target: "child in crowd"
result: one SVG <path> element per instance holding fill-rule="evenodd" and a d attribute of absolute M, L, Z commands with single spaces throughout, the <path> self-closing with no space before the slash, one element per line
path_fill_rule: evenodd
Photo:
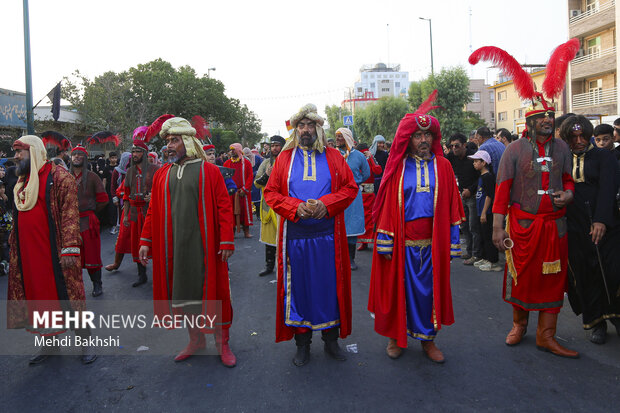
<path fill-rule="evenodd" d="M 473 264 L 483 271 L 502 271 L 503 267 L 498 262 L 498 251 L 492 241 L 492 229 L 493 219 L 492 210 L 496 181 L 490 167 L 491 161 L 489 153 L 483 150 L 479 150 L 473 155 L 467 156 L 473 160 L 473 165 L 476 170 L 480 172 L 480 176 L 476 196 L 477 209 L 481 224 L 481 242 L 482 256 L 480 260 Z"/>

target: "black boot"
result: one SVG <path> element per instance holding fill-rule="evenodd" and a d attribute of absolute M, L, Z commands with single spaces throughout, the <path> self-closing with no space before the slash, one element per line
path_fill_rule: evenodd
<path fill-rule="evenodd" d="M 266 261 L 266 265 L 265 269 L 261 272 L 260 271 L 259 276 L 264 276 L 272 273 L 274 269 L 275 265 L 276 253 L 276 247 L 268 245 L 266 245 L 265 248 Z"/>
<path fill-rule="evenodd" d="M 353 244 L 349 243 L 348 246 L 350 261 L 350 266 L 353 271 L 358 269 L 358 267 L 354 260 L 355 259 L 356 251 L 356 244 Z"/>
<path fill-rule="evenodd" d="M 304 365 L 308 363 L 310 359 L 310 347 L 312 335 L 312 331 L 308 331 L 308 332 L 300 334 L 295 334 L 295 338 L 297 349 L 296 353 L 293 359 L 294 365 L 299 367 Z"/>
<path fill-rule="evenodd" d="M 138 280 L 132 284 L 133 287 L 137 287 L 146 283 L 147 281 L 146 268 L 143 264 L 137 263 L 138 271 Z"/>
<path fill-rule="evenodd" d="M 93 284 L 93 288 L 92 295 L 93 297 L 97 297 L 103 294 L 102 286 L 101 273 L 101 269 L 99 269 L 92 273 L 89 270 L 89 275 Z"/>
<path fill-rule="evenodd" d="M 341 361 L 346 361 L 347 357 L 339 346 L 338 341 L 338 337 L 339 327 L 333 327 L 329 329 L 322 330 L 322 339 L 324 342 L 324 351 L 329 355 L 336 360 Z"/>
<path fill-rule="evenodd" d="M 593 327 L 590 339 L 590 341 L 596 344 L 604 344 L 606 339 L 607 325 L 606 321 L 604 320 L 599 323 Z"/>

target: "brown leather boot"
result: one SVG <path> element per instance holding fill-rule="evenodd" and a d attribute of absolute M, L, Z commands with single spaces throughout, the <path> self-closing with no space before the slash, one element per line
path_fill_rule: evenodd
<path fill-rule="evenodd" d="M 402 354 L 402 350 L 401 348 L 397 346 L 397 342 L 396 339 L 390 338 L 389 339 L 386 351 L 387 354 L 390 358 L 395 359 L 399 358 Z"/>
<path fill-rule="evenodd" d="M 420 341 L 425 354 L 430 360 L 436 363 L 441 364 L 445 362 L 445 359 L 442 353 L 435 344 L 434 341 Z"/>
<path fill-rule="evenodd" d="M 524 335 L 526 334 L 529 316 L 529 312 L 525 310 L 519 309 L 513 307 L 513 326 L 511 330 L 508 334 L 505 341 L 507 345 L 512 346 L 516 345 L 520 343 Z"/>
<path fill-rule="evenodd" d="M 183 361 L 191 356 L 201 349 L 204 349 L 206 346 L 206 341 L 203 333 L 198 328 L 194 327 L 188 327 L 190 341 L 186 347 L 186 348 L 181 351 L 174 359 L 175 362 Z"/>
<path fill-rule="evenodd" d="M 572 358 L 579 358 L 579 353 L 575 351 L 570 350 L 563 347 L 556 341 L 555 337 L 558 314 L 553 314 L 541 311 L 539 314 L 536 341 L 537 348 L 542 351 L 546 351 L 561 357 Z"/>

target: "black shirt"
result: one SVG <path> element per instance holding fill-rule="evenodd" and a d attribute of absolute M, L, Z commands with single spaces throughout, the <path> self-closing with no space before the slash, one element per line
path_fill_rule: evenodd
<path fill-rule="evenodd" d="M 454 172 L 458 180 L 458 185 L 461 192 L 468 188 L 472 196 L 476 194 L 478 181 L 480 174 L 473 166 L 473 160 L 468 158 L 467 156 L 475 153 L 468 149 L 466 155 L 463 159 L 458 158 L 452 151 L 446 157 L 450 162 Z"/>

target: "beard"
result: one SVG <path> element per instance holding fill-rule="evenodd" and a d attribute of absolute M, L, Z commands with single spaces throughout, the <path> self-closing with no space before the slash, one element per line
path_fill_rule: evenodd
<path fill-rule="evenodd" d="M 80 161 L 82 162 L 73 162 L 71 163 L 73 167 L 78 168 L 82 168 L 84 164 L 84 161 Z"/>
<path fill-rule="evenodd" d="M 22 160 L 17 164 L 16 169 L 16 175 L 18 176 L 22 176 L 29 175 L 30 173 L 31 165 L 30 158 Z"/>
<path fill-rule="evenodd" d="M 311 134 L 306 132 L 300 136 L 299 141 L 301 145 L 308 148 L 313 146 L 316 141 L 317 137 L 317 135 L 309 135 Z"/>

